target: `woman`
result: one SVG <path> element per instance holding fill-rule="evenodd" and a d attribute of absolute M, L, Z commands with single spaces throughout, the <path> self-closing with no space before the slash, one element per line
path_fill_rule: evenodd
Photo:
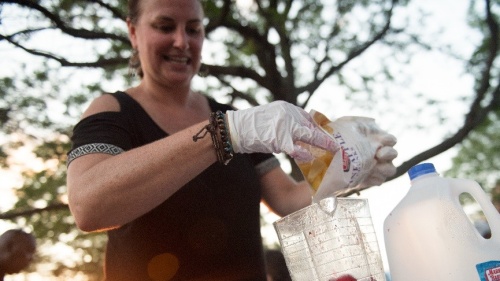
<path fill-rule="evenodd" d="M 311 156 L 294 144 L 299 140 L 333 151 L 338 150 L 338 145 L 313 124 L 309 115 L 299 108 L 283 102 L 277 102 L 247 110 L 233 111 L 231 107 L 220 104 L 202 94 L 191 90 L 191 80 L 200 69 L 201 53 L 204 38 L 203 11 L 199 0 L 131 0 L 129 4 L 128 32 L 136 58 L 137 73 L 142 78 L 139 84 L 122 92 L 100 96 L 91 103 L 74 129 L 73 147 L 69 154 L 67 182 L 70 208 L 79 228 L 85 231 L 107 231 L 109 239 L 106 251 L 105 272 L 108 280 L 266 280 L 265 267 L 260 233 L 259 206 L 262 199 L 278 215 L 286 215 L 311 203 L 309 188 L 305 182 L 297 183 L 280 169 L 278 162 L 271 153 L 285 152 L 295 157 L 306 158 Z M 284 124 L 274 129 L 273 122 Z"/>

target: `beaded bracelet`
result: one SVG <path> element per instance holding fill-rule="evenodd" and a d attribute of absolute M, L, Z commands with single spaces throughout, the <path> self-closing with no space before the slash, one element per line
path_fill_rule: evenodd
<path fill-rule="evenodd" d="M 226 115 L 220 111 L 211 113 L 209 120 L 209 123 L 200 130 L 197 134 L 193 136 L 193 141 L 195 142 L 199 139 L 204 138 L 207 133 L 210 133 L 214 147 L 216 151 L 218 162 L 222 164 L 227 165 L 233 157 L 233 151 L 230 138 L 229 131 L 226 124 L 224 116 Z"/>

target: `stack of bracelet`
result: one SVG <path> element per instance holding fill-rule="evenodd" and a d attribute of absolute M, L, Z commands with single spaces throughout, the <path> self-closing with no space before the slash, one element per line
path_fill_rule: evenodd
<path fill-rule="evenodd" d="M 193 141 L 195 142 L 199 139 L 203 138 L 207 133 L 210 133 L 214 147 L 216 151 L 218 162 L 222 164 L 227 165 L 233 157 L 233 151 L 230 138 L 229 131 L 225 122 L 224 113 L 218 111 L 214 113 L 211 113 L 209 123 L 200 130 L 197 134 L 193 136 Z M 203 135 L 199 135 L 204 131 L 205 131 Z"/>

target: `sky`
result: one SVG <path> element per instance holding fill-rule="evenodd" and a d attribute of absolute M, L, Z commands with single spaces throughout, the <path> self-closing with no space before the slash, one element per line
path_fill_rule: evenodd
<path fill-rule="evenodd" d="M 472 80 L 461 73 L 462 65 L 453 59 L 435 53 L 418 55 L 409 65 L 404 69 L 416 79 L 409 86 L 412 91 L 425 93 L 446 100 L 447 94 L 454 95 L 468 89 L 472 89 Z M 421 0 L 413 2 L 412 9 L 422 8 L 430 12 L 432 24 L 427 28 L 444 31 L 442 35 L 438 40 L 445 42 L 452 42 L 452 45 L 465 53 L 470 52 L 474 36 L 465 24 L 465 15 L 469 0 Z M 384 219 L 396 205 L 406 194 L 411 185 L 407 174 L 399 178 L 362 192 L 360 197 L 368 199 L 373 221 L 377 236 L 385 269 L 388 270 L 387 258 L 385 254 L 385 246 L 382 229 Z M 397 166 L 412 156 L 431 147 L 440 142 L 443 136 L 443 129 L 433 124 L 431 118 L 425 131 L 408 130 L 405 126 L 396 126 L 382 114 L 373 116 L 381 128 L 393 134 L 399 139 L 395 147 L 400 154 L 393 163 Z M 313 109 L 337 117 L 349 115 L 365 115 L 364 110 L 348 107 L 345 102 L 347 93 L 338 92 L 335 96 L 331 94 L 333 84 L 325 83 L 311 101 L 307 110 Z M 15 202 L 13 196 L 13 187 L 20 185 L 19 171 L 15 169 L 11 171 L 0 170 L 0 210 L 4 210 Z M 426 161 L 434 163 L 438 172 L 442 173 L 450 168 L 454 149 Z M 261 230 L 266 243 L 276 243 L 277 238 L 271 223 L 279 218 L 269 213 L 266 218 L 270 224 Z M 463 118 L 460 109 L 449 115 L 452 123 L 459 125 Z M 21 152 L 16 160 L 20 163 L 25 163 L 27 159 L 31 159 L 29 148 Z M 0 233 L 13 226 L 0 221 Z M 6 281 L 12 281 L 23 280 L 21 276 L 14 276 L 6 277 Z M 29 161 L 34 168 L 39 168 L 40 163 Z M 0 42 L 0 53 L 8 48 Z M 408 123 L 415 121 L 408 117 Z M 454 12 L 449 12 L 452 6 Z"/>

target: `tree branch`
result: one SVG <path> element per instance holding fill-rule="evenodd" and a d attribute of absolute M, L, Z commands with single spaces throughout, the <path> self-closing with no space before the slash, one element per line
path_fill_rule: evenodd
<path fill-rule="evenodd" d="M 245 78 L 251 79 L 260 84 L 266 82 L 266 78 L 263 77 L 256 72 L 248 68 L 241 66 L 226 66 L 212 65 L 204 64 L 208 69 L 209 74 L 217 77 L 225 75 L 235 76 Z"/>
<path fill-rule="evenodd" d="M 111 33 L 102 32 L 94 30 L 78 29 L 72 28 L 67 26 L 63 20 L 58 16 L 45 8 L 34 1 L 24 0 L 3 0 L 3 3 L 8 3 L 17 4 L 20 6 L 38 11 L 51 21 L 52 23 L 64 33 L 73 37 L 78 38 L 95 40 L 102 39 L 111 39 L 120 41 L 124 43 L 129 44 L 128 37 L 115 34 Z"/>
<path fill-rule="evenodd" d="M 96 3 L 110 11 L 112 15 L 116 18 L 123 19 L 121 20 L 126 21 L 126 19 L 127 15 L 123 14 L 124 13 L 120 10 L 100 0 L 87 0 L 87 2 L 92 3 Z"/>
<path fill-rule="evenodd" d="M 232 5 L 231 0 L 224 0 L 224 2 L 223 7 L 219 9 L 220 13 L 219 12 L 219 17 L 215 19 L 210 19 L 209 23 L 206 25 L 205 30 L 207 35 L 218 28 L 223 22 L 227 21 L 228 16 L 230 13 Z"/>
<path fill-rule="evenodd" d="M 61 66 L 68 67 L 98 67 L 102 68 L 127 64 L 128 60 L 120 57 L 107 59 L 101 58 L 93 62 L 71 62 L 67 60 L 52 53 L 27 48 L 20 44 L 12 40 L 8 37 L 0 35 L 0 40 L 5 40 L 17 47 L 25 51 L 30 54 L 37 56 L 43 57 L 49 59 L 59 62 Z"/>
<path fill-rule="evenodd" d="M 32 216 L 32 215 L 48 211 L 56 211 L 66 209 L 70 210 L 69 209 L 68 205 L 63 203 L 56 203 L 43 208 L 36 208 L 28 210 L 18 211 L 11 211 L 0 214 L 0 219 L 5 220 L 10 220 L 14 219 L 18 217 L 25 217 Z"/>
<path fill-rule="evenodd" d="M 322 83 L 332 75 L 337 72 L 341 69 L 352 60 L 357 57 L 363 53 L 371 46 L 381 39 L 387 34 L 390 29 L 393 11 L 393 10 L 397 3 L 397 0 L 392 0 L 390 8 L 386 12 L 387 16 L 387 20 L 384 26 L 381 31 L 376 34 L 371 40 L 364 43 L 359 48 L 355 49 L 350 52 L 345 60 L 337 65 L 331 67 L 323 76 L 319 78 L 315 78 L 312 82 L 298 89 L 300 93 L 301 92 L 306 92 L 313 93 L 319 88 Z M 305 106 L 313 95 L 310 95 L 307 99 L 304 104 Z"/>
<path fill-rule="evenodd" d="M 219 78 L 219 81 L 224 85 L 231 88 L 232 89 L 232 93 L 228 94 L 232 97 L 232 101 L 231 103 L 237 98 L 239 98 L 246 101 L 253 106 L 258 106 L 259 104 L 256 99 L 255 99 L 246 93 L 243 93 L 232 86 L 230 82 L 227 81 L 223 78 Z"/>
<path fill-rule="evenodd" d="M 220 21 L 220 25 L 234 31 L 242 36 L 245 40 L 253 42 L 257 48 L 255 52 L 261 66 L 267 71 L 265 79 L 258 81 L 260 85 L 274 93 L 273 88 L 280 81 L 276 79 L 281 79 L 276 63 L 276 58 L 275 47 L 267 40 L 267 36 L 259 33 L 259 30 L 251 26 L 243 25 L 240 23 L 227 18 L 224 20 Z M 265 13 L 261 15 L 265 17 Z"/>
<path fill-rule="evenodd" d="M 491 87 L 490 83 L 492 68 L 495 60 L 498 54 L 499 30 L 498 25 L 491 11 L 490 0 L 485 0 L 486 6 L 486 17 L 485 21 L 490 32 L 489 49 L 488 55 L 486 59 L 479 84 L 476 90 L 476 97 L 471 104 L 469 112 L 466 116 L 462 127 L 454 134 L 439 144 L 415 156 L 398 166 L 395 176 L 386 179 L 389 181 L 402 175 L 407 172 L 410 168 L 419 163 L 435 156 L 453 147 L 465 139 L 469 133 L 486 120 L 488 114 L 500 108 L 500 77 L 497 78 L 497 86 L 491 92 L 491 98 L 486 106 L 480 106 L 485 102 L 487 94 Z M 361 189 L 352 189 L 346 190 L 338 194 L 338 196 L 347 196 L 368 188 Z"/>

